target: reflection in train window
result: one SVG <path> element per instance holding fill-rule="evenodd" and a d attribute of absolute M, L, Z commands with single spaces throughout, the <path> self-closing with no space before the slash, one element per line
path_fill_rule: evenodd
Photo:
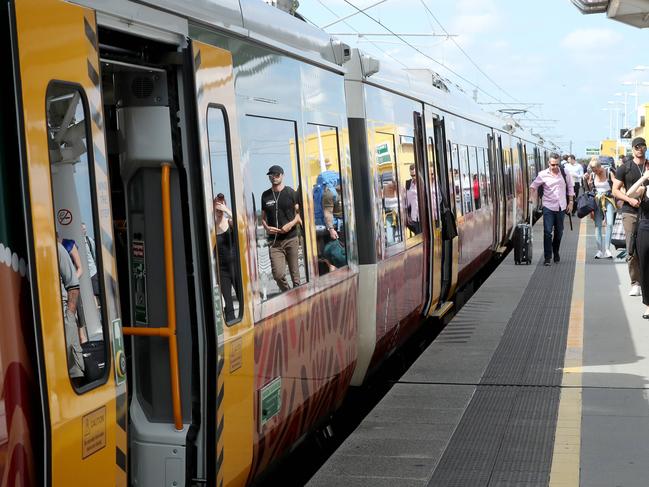
<path fill-rule="evenodd" d="M 461 198 L 460 176 L 458 168 L 459 166 L 459 150 L 458 145 L 449 141 L 450 158 L 451 164 L 449 167 L 449 185 L 451 194 L 450 197 L 451 201 L 455 201 L 456 216 L 462 215 L 463 213 Z"/>
<path fill-rule="evenodd" d="M 375 132 L 375 152 L 377 172 L 379 179 L 380 195 L 382 203 L 382 213 L 384 232 L 384 238 L 385 246 L 388 247 L 400 243 L 403 239 L 401 231 L 400 205 L 398 185 L 398 178 L 395 154 L 394 135 L 387 133 Z"/>
<path fill-rule="evenodd" d="M 249 115 L 245 117 L 243 130 L 248 135 L 246 178 L 252 193 L 246 195 L 250 208 L 254 209 L 254 221 L 256 225 L 257 255 L 257 269 L 261 298 L 265 300 L 308 282 L 307 256 L 304 243 L 302 205 L 296 126 L 295 122 Z"/>
<path fill-rule="evenodd" d="M 430 189 L 432 212 L 433 217 L 436 223 L 439 224 L 440 218 L 438 200 L 438 184 L 436 171 L 437 157 L 438 152 L 434 142 L 433 137 L 429 137 L 428 148 L 429 173 L 430 183 Z"/>
<path fill-rule="evenodd" d="M 306 135 L 307 174 L 308 182 L 307 186 L 313 198 L 313 208 L 316 239 L 316 249 L 318 257 L 318 274 L 322 275 L 347 265 L 345 222 L 344 207 L 339 155 L 338 132 L 336 127 L 312 124 L 308 124 Z"/>
<path fill-rule="evenodd" d="M 48 141 L 50 160 L 52 191 L 57 240 L 59 277 L 68 370 L 73 386 L 84 391 L 90 383 L 98 384 L 101 379 L 105 381 L 109 367 L 107 359 L 108 347 L 105 340 L 103 311 L 105 307 L 102 282 L 100 230 L 97 216 L 94 191 L 94 169 L 87 148 L 92 147 L 86 122 L 87 116 L 86 104 L 81 91 L 76 86 L 55 82 L 48 87 L 46 100 Z"/>
<path fill-rule="evenodd" d="M 470 179 L 470 172 L 468 154 L 468 147 L 464 145 L 459 145 L 459 164 L 461 180 L 463 207 L 463 213 L 466 214 L 473 211 L 472 191 L 472 187 Z"/>
<path fill-rule="evenodd" d="M 479 176 L 479 180 L 480 192 L 482 200 L 482 205 L 488 205 L 490 201 L 489 194 L 489 180 L 488 163 L 486 159 L 486 148 L 477 147 L 477 163 Z"/>
<path fill-rule="evenodd" d="M 405 202 L 406 206 L 405 210 L 406 218 L 406 238 L 409 239 L 421 233 L 421 226 L 420 219 L 421 211 L 419 203 L 418 190 L 418 173 L 415 162 L 414 149 L 414 137 L 406 136 L 400 136 L 398 165 L 399 169 L 399 179 L 402 183 L 402 190 L 405 195 Z"/>
<path fill-rule="evenodd" d="M 241 319 L 243 310 L 242 284 L 238 240 L 236 208 L 232 183 L 230 149 L 227 120 L 223 108 L 210 106 L 207 113 L 207 123 L 211 178 L 211 191 L 210 200 L 212 201 L 214 217 L 214 231 L 210 241 L 212 265 L 218 280 L 221 297 L 213 292 L 215 299 L 222 301 L 214 304 L 224 313 L 226 323 L 230 325 Z"/>
<path fill-rule="evenodd" d="M 473 203 L 473 207 L 477 210 L 481 208 L 482 201 L 480 189 L 480 184 L 477 157 L 477 147 L 468 147 L 469 159 L 469 168 L 470 172 L 469 176 L 470 190 Z"/>

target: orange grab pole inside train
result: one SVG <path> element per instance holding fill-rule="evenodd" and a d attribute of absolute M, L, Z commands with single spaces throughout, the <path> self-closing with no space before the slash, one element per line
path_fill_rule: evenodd
<path fill-rule="evenodd" d="M 123 327 L 123 335 L 144 336 L 155 336 L 168 337 L 169 343 L 170 376 L 174 421 L 175 428 L 180 431 L 183 427 L 180 394 L 180 387 L 176 327 L 175 284 L 173 262 L 173 249 L 171 219 L 170 186 L 170 164 L 166 163 L 162 165 L 162 176 L 161 180 L 162 192 L 164 248 L 167 306 L 168 326 L 160 328 L 142 327 Z"/>

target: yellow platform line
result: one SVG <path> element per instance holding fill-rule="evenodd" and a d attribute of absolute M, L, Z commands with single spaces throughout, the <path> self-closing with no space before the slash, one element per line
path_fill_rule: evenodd
<path fill-rule="evenodd" d="M 565 356 L 557 424 L 550 477 L 550 487 L 572 487 L 579 486 L 580 480 L 580 458 L 582 403 L 582 367 L 583 345 L 584 301 L 586 238 L 587 219 L 583 219 L 580 225 L 574 277 L 566 352 Z"/>

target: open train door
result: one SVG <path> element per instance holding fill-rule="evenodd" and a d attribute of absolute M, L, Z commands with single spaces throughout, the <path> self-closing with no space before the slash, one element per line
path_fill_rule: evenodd
<path fill-rule="evenodd" d="M 27 200 L 27 226 L 32 247 L 29 262 L 30 282 L 40 340 L 37 358 L 46 403 L 44 450 L 48 462 L 43 485 L 77 485 L 82 482 L 108 486 L 125 486 L 127 457 L 126 422 L 126 388 L 120 317 L 116 297 L 110 200 L 108 192 L 96 23 L 93 11 L 58 0 L 15 0 L 10 3 L 13 57 L 19 121 L 19 140 Z"/>
<path fill-rule="evenodd" d="M 457 283 L 459 254 L 458 249 L 458 238 L 456 218 L 449 191 L 446 137 L 443 116 L 440 114 L 432 113 L 427 120 L 427 124 L 430 129 L 427 141 L 429 170 L 434 181 L 430 188 L 435 194 L 430 198 L 437 203 L 437 217 L 439 221 L 439 254 L 435 258 L 439 264 L 434 274 L 434 278 L 439 284 L 438 302 L 436 308 L 430 308 L 429 315 L 440 318 L 452 308 L 453 303 L 447 300 L 453 293 Z"/>
<path fill-rule="evenodd" d="M 210 294 L 213 298 L 212 309 L 216 326 L 210 339 L 209 329 L 206 334 L 215 347 L 208 349 L 205 372 L 204 434 L 207 481 L 216 478 L 216 485 L 241 485 L 246 482 L 253 459 L 254 433 L 263 414 L 259 401 L 253 394 L 255 383 L 252 303 L 246 297 L 250 286 L 248 262 L 242 245 L 235 245 L 235 263 L 230 269 L 236 291 L 234 296 L 228 284 L 224 288 L 223 263 L 218 262 L 216 212 L 223 203 L 231 213 L 231 228 L 236 236 L 234 242 L 249 242 L 244 209 L 244 194 L 240 189 L 242 180 L 237 122 L 232 56 L 230 52 L 198 41 L 192 41 L 191 45 L 195 82 L 200 157 L 208 240 L 205 244 L 211 257 Z M 228 292 L 235 301 L 229 317 L 221 296 Z"/>

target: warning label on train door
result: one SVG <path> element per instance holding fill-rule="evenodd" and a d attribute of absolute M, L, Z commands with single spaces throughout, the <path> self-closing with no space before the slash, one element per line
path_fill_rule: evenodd
<path fill-rule="evenodd" d="M 147 306 L 146 283 L 145 250 L 144 241 L 138 240 L 132 240 L 131 270 L 134 294 L 134 302 L 135 320 L 137 324 L 147 324 Z"/>
<path fill-rule="evenodd" d="M 103 407 L 82 417 L 82 457 L 84 459 L 105 447 L 106 443 L 106 408 Z"/>

